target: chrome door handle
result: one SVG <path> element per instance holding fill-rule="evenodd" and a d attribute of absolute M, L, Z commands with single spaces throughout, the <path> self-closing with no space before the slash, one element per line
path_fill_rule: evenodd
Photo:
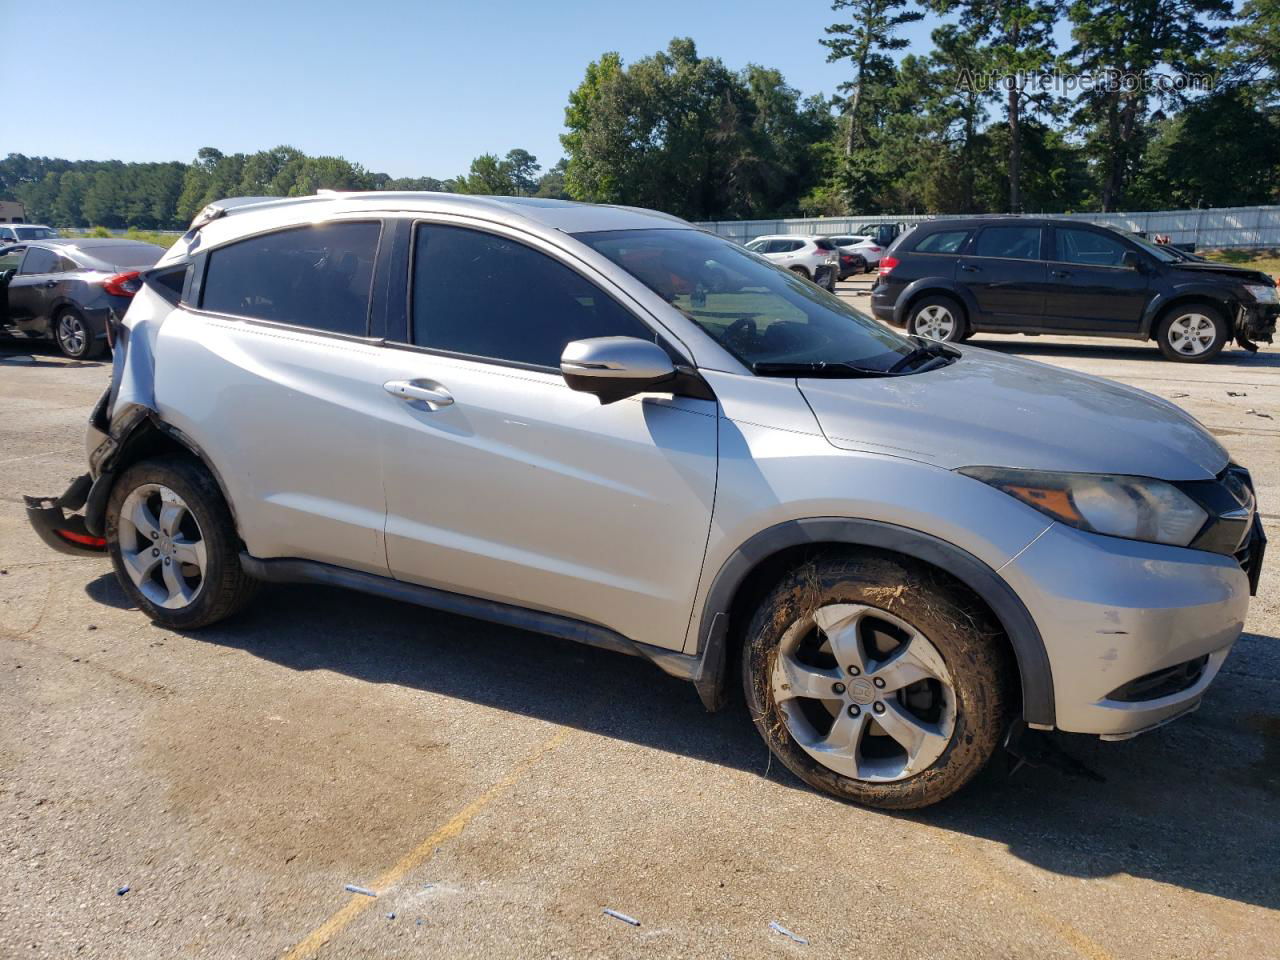
<path fill-rule="evenodd" d="M 420 402 L 425 404 L 432 410 L 453 404 L 454 399 L 447 389 L 440 385 L 428 386 L 420 381 L 393 380 L 384 383 L 384 389 L 389 393 L 403 400 Z"/>

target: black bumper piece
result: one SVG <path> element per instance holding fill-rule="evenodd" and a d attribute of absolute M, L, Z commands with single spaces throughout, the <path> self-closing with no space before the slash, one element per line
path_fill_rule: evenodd
<path fill-rule="evenodd" d="M 84 517 L 77 513 L 86 503 L 92 484 L 91 475 L 85 474 L 75 479 L 63 494 L 57 498 L 24 496 L 27 518 L 42 541 L 59 552 L 77 556 L 83 556 L 103 553 L 106 548 L 105 540 L 92 534 L 86 529 Z"/>

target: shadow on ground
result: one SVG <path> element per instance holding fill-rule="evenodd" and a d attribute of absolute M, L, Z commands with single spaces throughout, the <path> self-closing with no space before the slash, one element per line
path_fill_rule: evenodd
<path fill-rule="evenodd" d="M 1044 769 L 1022 769 L 1009 778 L 996 770 L 946 804 L 902 818 L 1000 842 L 1021 859 L 1058 874 L 1083 878 L 1128 874 L 1273 909 L 1280 908 L 1280 885 L 1275 884 L 1274 851 L 1280 848 L 1280 717 L 1277 713 L 1275 639 L 1246 634 L 1200 712 L 1133 741 L 1105 745 L 1091 738 L 1056 735 L 1060 744 L 1107 780 L 1102 784 Z M 268 587 L 249 610 L 232 621 L 190 635 L 192 640 L 242 650 L 293 670 L 334 670 L 372 684 L 397 684 L 763 775 L 790 788 L 807 789 L 776 763 L 770 763 L 741 702 L 715 715 L 705 713 L 690 685 L 666 676 L 643 660 L 341 590 L 310 586 Z M 86 590 L 96 601 L 120 608 L 130 603 L 110 574 L 91 581 Z"/>
<path fill-rule="evenodd" d="M 967 342 L 975 346 L 1008 354 L 1030 357 L 1133 360 L 1161 365 L 1172 378 L 1176 373 L 1200 369 L 1220 370 L 1225 369 L 1247 370 L 1260 368 L 1269 369 L 1280 368 L 1280 348 L 1261 345 L 1258 353 L 1250 353 L 1237 347 L 1229 346 L 1213 360 L 1203 364 L 1179 363 L 1165 359 L 1153 342 L 1105 340 L 1087 344 L 1056 342 L 1050 339 L 1024 336 L 995 338 L 980 334 Z"/>

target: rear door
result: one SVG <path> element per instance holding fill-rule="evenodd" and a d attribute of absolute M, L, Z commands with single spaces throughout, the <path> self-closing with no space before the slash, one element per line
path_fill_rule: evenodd
<path fill-rule="evenodd" d="M 8 299 L 11 319 L 17 330 L 33 335 L 43 334 L 47 328 L 46 318 L 49 311 L 49 304 L 59 281 L 59 256 L 51 250 L 37 246 L 29 246 L 16 275 L 9 282 Z"/>
<path fill-rule="evenodd" d="M 981 228 L 965 255 L 958 259 L 955 281 L 969 289 L 981 312 L 976 324 L 981 327 L 1034 328 L 1042 325 L 1047 283 L 1047 268 L 1042 255 L 1044 228 L 1033 225 L 989 225 Z"/>
<path fill-rule="evenodd" d="M 1130 250 L 1120 239 L 1101 231 L 1085 228 L 1055 226 L 1052 231 L 1052 250 L 1048 264 L 1048 286 L 1045 313 L 1047 326 L 1097 334 L 1132 335 L 1139 331 L 1143 314 L 1150 295 L 1149 275 L 1123 263 L 1124 254 Z"/>
<path fill-rule="evenodd" d="M 195 441 L 225 484 L 250 554 L 260 558 L 298 557 L 385 575 L 387 571 L 383 534 L 385 516 L 378 418 L 386 412 L 381 331 L 371 326 L 375 266 L 379 250 L 381 222 L 364 218 L 284 228 L 227 244 L 198 257 L 187 304 L 168 315 L 159 330 L 155 362 L 155 402 L 161 417 Z"/>
<path fill-rule="evenodd" d="M 414 226 L 408 311 L 397 346 L 390 346 L 389 385 L 405 381 L 437 392 L 442 402 L 427 404 L 384 392 L 387 551 L 392 573 L 399 579 L 599 624 L 634 640 L 677 649 L 683 643 L 708 535 L 716 475 L 716 403 L 695 398 L 649 395 L 602 405 L 594 396 L 569 390 L 557 367 L 566 342 L 597 336 L 656 337 L 653 329 L 609 292 L 605 278 L 589 274 L 537 239 L 491 227 L 418 223 Z"/>

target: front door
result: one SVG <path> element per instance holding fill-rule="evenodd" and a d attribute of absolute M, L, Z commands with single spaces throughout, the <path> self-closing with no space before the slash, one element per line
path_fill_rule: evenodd
<path fill-rule="evenodd" d="M 1091 229 L 1054 227 L 1053 250 L 1048 266 L 1049 280 L 1045 311 L 1047 326 L 1096 334 L 1131 336 L 1139 331 L 1143 314 L 1150 295 L 1147 274 L 1123 263 L 1124 254 L 1130 249 L 1119 239 Z"/>
<path fill-rule="evenodd" d="M 986 226 L 978 233 L 969 252 L 958 260 L 955 280 L 971 292 L 982 314 L 977 319 L 979 327 L 992 328 L 1034 329 L 1042 323 L 1047 279 L 1046 265 L 1041 257 L 1042 228 L 1036 226 Z"/>
<path fill-rule="evenodd" d="M 655 340 L 654 331 L 594 282 L 536 243 L 469 228 L 422 223 L 414 227 L 410 304 L 400 347 L 388 349 L 389 381 L 429 389 L 438 401 L 412 400 L 388 388 L 384 461 L 387 508 L 386 544 L 391 571 L 399 579 L 600 624 L 633 640 L 677 649 L 683 644 L 708 535 L 716 477 L 716 405 L 713 401 L 650 395 L 602 405 L 594 396 L 570 390 L 558 372 L 559 355 L 568 341 L 600 336 L 634 336 Z"/>
<path fill-rule="evenodd" d="M 46 319 L 50 297 L 58 283 L 57 271 L 59 263 L 59 256 L 52 251 L 41 247 L 32 246 L 28 248 L 20 266 L 8 285 L 8 308 L 11 321 L 16 330 L 33 335 L 43 335 L 46 331 Z"/>

